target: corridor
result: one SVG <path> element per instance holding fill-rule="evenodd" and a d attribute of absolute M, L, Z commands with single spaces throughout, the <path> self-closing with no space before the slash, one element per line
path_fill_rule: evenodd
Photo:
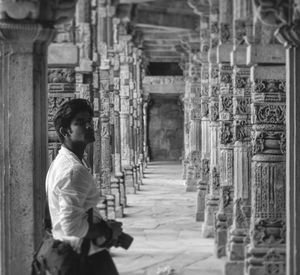
<path fill-rule="evenodd" d="M 123 222 L 124 231 L 130 234 L 135 238 L 133 243 L 129 250 L 125 251 L 119 248 L 112 251 L 113 256 L 121 275 L 154 275 L 158 274 L 163 275 L 173 274 L 184 275 L 221 275 L 224 261 L 216 258 L 213 254 L 213 239 L 205 239 L 201 237 L 201 222 L 195 222 L 195 209 L 196 193 L 192 192 L 186 192 L 185 187 L 181 178 L 182 174 L 182 165 L 178 162 L 152 162 L 147 167 L 141 190 L 136 194 L 129 194 L 127 198 L 129 206 L 126 210 L 126 217 L 122 219 L 117 219 Z"/>

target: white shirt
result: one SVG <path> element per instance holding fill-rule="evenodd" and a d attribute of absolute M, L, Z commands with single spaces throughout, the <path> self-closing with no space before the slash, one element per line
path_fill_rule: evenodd
<path fill-rule="evenodd" d="M 48 199 L 49 208 L 52 224 L 52 233 L 54 238 L 60 240 L 65 241 L 71 244 L 75 251 L 79 252 L 83 238 L 87 233 L 89 228 L 87 211 L 91 208 L 93 208 L 93 222 L 96 223 L 103 219 L 97 210 L 96 206 L 99 200 L 99 192 L 92 176 L 87 168 L 73 152 L 62 146 L 57 156 L 51 164 L 46 177 L 46 188 Z M 89 255 L 91 255 L 104 249 L 96 246 L 91 243 Z"/>

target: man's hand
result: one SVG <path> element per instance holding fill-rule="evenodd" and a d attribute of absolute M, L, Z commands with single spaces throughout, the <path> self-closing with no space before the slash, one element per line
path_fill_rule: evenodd
<path fill-rule="evenodd" d="M 111 240 L 109 246 L 118 246 L 118 243 L 119 237 L 122 233 L 123 232 L 122 227 L 122 223 L 115 220 L 108 220 L 107 222 L 108 226 L 112 229 L 112 235 Z"/>

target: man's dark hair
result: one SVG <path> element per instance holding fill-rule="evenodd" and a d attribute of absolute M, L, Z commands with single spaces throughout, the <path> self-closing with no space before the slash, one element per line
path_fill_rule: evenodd
<path fill-rule="evenodd" d="M 55 129 L 61 143 L 65 142 L 64 141 L 64 138 L 60 132 L 60 128 L 62 127 L 66 129 L 70 127 L 71 122 L 78 113 L 86 111 L 90 113 L 92 117 L 94 114 L 93 110 L 89 101 L 84 99 L 78 98 L 77 99 L 73 99 L 65 102 L 60 106 L 55 115 L 53 120 Z"/>

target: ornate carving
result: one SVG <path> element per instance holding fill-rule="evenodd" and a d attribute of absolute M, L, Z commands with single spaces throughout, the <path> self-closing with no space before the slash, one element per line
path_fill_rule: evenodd
<path fill-rule="evenodd" d="M 255 177 L 253 180 L 253 185 L 255 186 L 254 201 L 255 212 L 254 215 L 256 218 L 271 219 L 283 219 L 285 216 L 285 162 L 274 163 L 270 162 L 255 162 L 252 168 L 252 172 Z"/>
<path fill-rule="evenodd" d="M 220 95 L 221 107 L 220 105 L 221 109 L 220 112 L 224 112 L 227 113 L 232 114 L 233 110 L 233 105 L 232 96 L 228 95 L 222 95 L 221 97 Z M 227 118 L 227 120 L 231 119 L 229 118 L 231 117 Z"/>
<path fill-rule="evenodd" d="M 277 274 L 280 275 L 284 275 L 286 274 L 285 263 L 285 253 L 280 252 L 275 249 L 270 249 L 267 253 L 264 258 L 264 262 L 265 272 L 264 274 L 269 275 Z"/>
<path fill-rule="evenodd" d="M 217 168 L 215 167 L 213 167 L 212 172 L 212 186 L 213 190 L 218 190 L 220 186 L 219 177 L 219 173 L 217 172 Z"/>
<path fill-rule="evenodd" d="M 252 144 L 252 148 L 253 154 L 255 154 L 263 152 L 265 147 L 265 141 L 266 133 L 264 132 L 258 132 L 254 138 L 253 137 Z"/>
<path fill-rule="evenodd" d="M 211 121 L 217 121 L 219 118 L 219 106 L 218 102 L 212 102 L 210 105 L 210 117 Z"/>
<path fill-rule="evenodd" d="M 235 212 L 236 210 L 235 217 L 236 215 L 235 221 L 238 228 L 249 228 L 249 218 L 244 211 L 243 203 L 243 199 L 242 198 L 238 198 L 235 202 Z"/>
<path fill-rule="evenodd" d="M 208 180 L 209 176 L 210 168 L 209 160 L 207 159 L 202 159 L 202 176 L 203 180 Z"/>
<path fill-rule="evenodd" d="M 261 104 L 256 104 L 254 105 L 255 113 L 255 123 L 260 124 L 264 123 L 277 124 L 285 124 L 285 117 L 286 109 L 285 105 L 281 105 Z"/>
<path fill-rule="evenodd" d="M 232 142 L 233 140 L 233 136 L 231 128 L 231 125 L 228 123 L 222 123 L 222 125 L 220 131 L 220 143 L 223 144 L 228 144 Z"/>
<path fill-rule="evenodd" d="M 239 141 L 243 142 L 247 140 L 250 140 L 251 136 L 251 125 L 248 124 L 248 121 L 244 120 L 235 120 L 234 123 L 234 141 Z"/>
<path fill-rule="evenodd" d="M 246 115 L 250 114 L 251 110 L 250 106 L 251 100 L 250 98 L 244 97 L 236 97 L 233 102 L 233 106 L 234 114 L 237 115 Z"/>
<path fill-rule="evenodd" d="M 230 205 L 231 200 L 232 202 L 231 195 L 231 191 L 229 186 L 222 186 L 222 199 L 223 207 L 225 208 Z"/>
<path fill-rule="evenodd" d="M 281 133 L 280 135 L 279 146 L 280 144 L 280 149 L 283 155 L 284 154 L 286 153 L 286 135 L 285 133 Z"/>
<path fill-rule="evenodd" d="M 286 85 L 285 80 L 271 79 L 266 80 L 256 79 L 255 81 L 254 88 L 254 92 L 257 93 L 285 93 L 286 91 Z"/>
<path fill-rule="evenodd" d="M 234 36 L 237 43 L 237 44 L 241 44 L 244 39 L 244 38 L 246 35 L 246 24 L 245 20 L 240 20 L 238 19 L 234 21 L 234 26 L 235 26 L 234 30 L 235 32 Z"/>
<path fill-rule="evenodd" d="M 191 120 L 201 120 L 202 115 L 201 108 L 200 106 L 199 108 L 195 108 L 191 110 Z"/>
<path fill-rule="evenodd" d="M 235 88 L 239 89 L 243 89 L 246 88 L 247 85 L 249 85 L 249 78 L 247 77 L 236 76 L 235 79 Z"/>
<path fill-rule="evenodd" d="M 230 31 L 230 25 L 226 23 L 221 23 L 220 26 L 220 37 L 221 43 L 225 43 L 229 41 L 230 39 L 231 34 Z"/>
<path fill-rule="evenodd" d="M 48 72 L 48 83 L 74 83 L 75 81 L 75 73 L 74 69 L 49 69 Z"/>
<path fill-rule="evenodd" d="M 255 223 L 252 235 L 254 245 L 259 246 L 264 246 L 270 247 L 278 245 L 285 244 L 286 242 L 286 225 L 285 221 L 276 219 L 276 220 L 263 219 L 259 219 L 255 221 Z"/>
<path fill-rule="evenodd" d="M 209 105 L 208 101 L 202 101 L 201 104 L 201 116 L 202 118 L 207 117 L 208 117 L 209 113 Z"/>

